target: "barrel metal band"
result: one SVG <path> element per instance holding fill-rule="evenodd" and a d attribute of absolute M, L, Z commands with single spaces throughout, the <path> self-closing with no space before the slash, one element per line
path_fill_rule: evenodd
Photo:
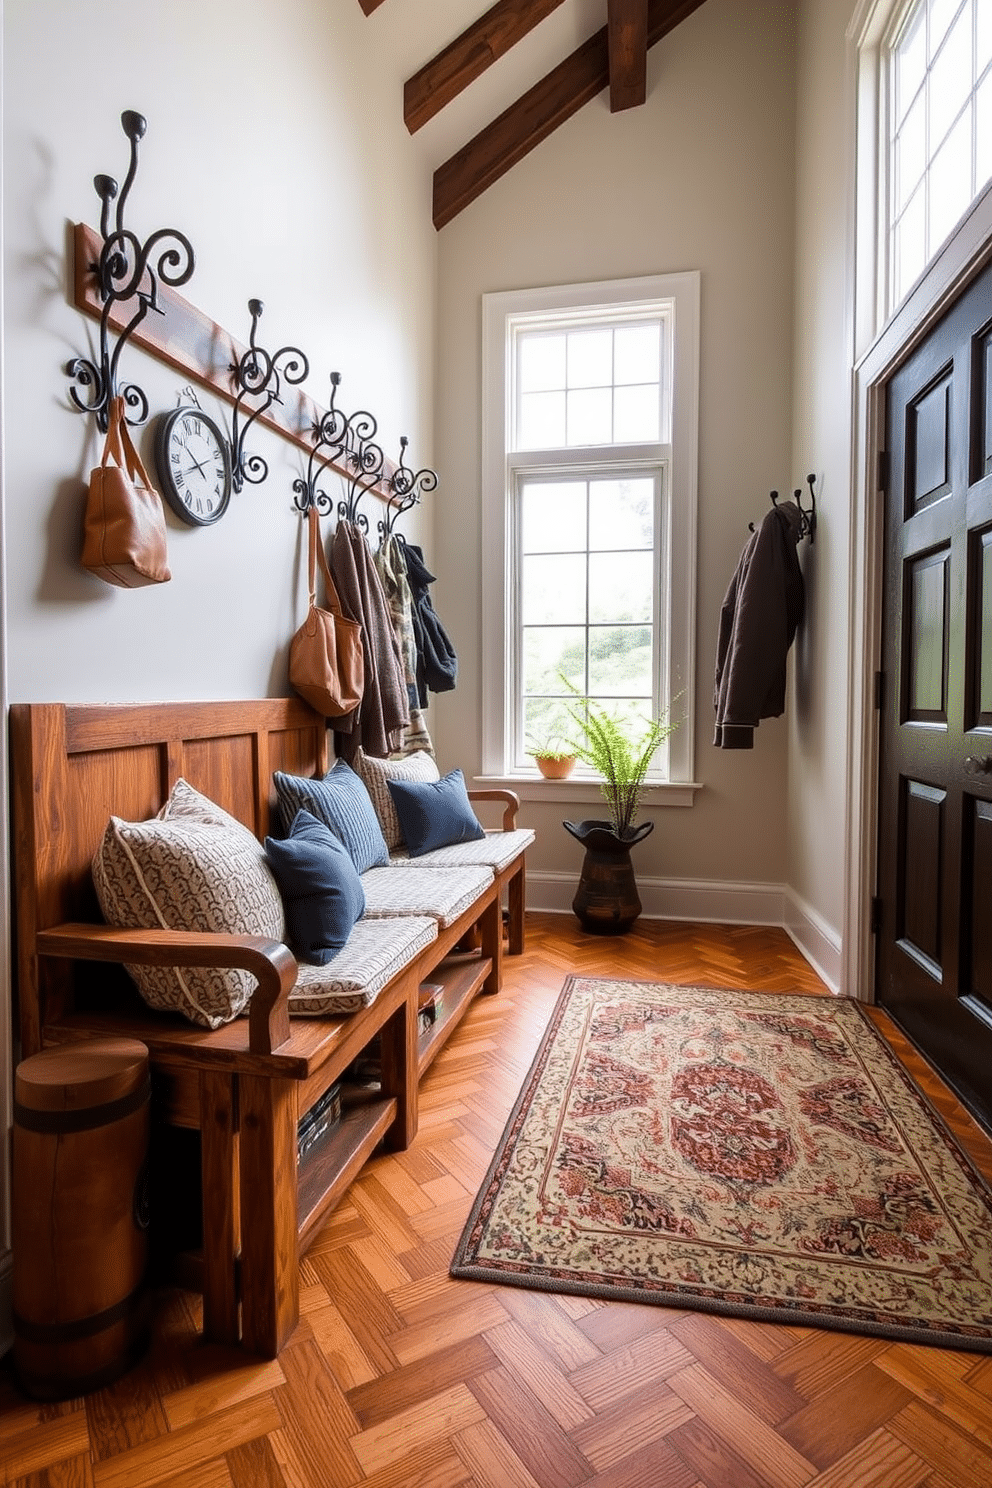
<path fill-rule="evenodd" d="M 134 1091 L 113 1101 L 85 1109 L 60 1111 L 36 1110 L 14 1100 L 14 1123 L 23 1129 L 43 1134 L 64 1134 L 90 1130 L 122 1120 L 138 1110 L 151 1099 L 151 1079 L 147 1077 Z"/>
<path fill-rule="evenodd" d="M 89 1338 L 110 1328 L 138 1311 L 144 1287 L 140 1285 L 117 1302 L 98 1313 L 70 1321 L 46 1323 L 32 1321 L 24 1318 L 15 1311 L 13 1317 L 15 1334 L 26 1342 L 44 1345 L 67 1343 Z"/>

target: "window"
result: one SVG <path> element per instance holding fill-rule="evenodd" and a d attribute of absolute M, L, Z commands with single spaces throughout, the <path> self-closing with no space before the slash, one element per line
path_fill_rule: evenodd
<path fill-rule="evenodd" d="M 992 4 L 985 0 L 905 0 L 901 3 L 881 3 L 873 9 L 861 46 L 877 70 L 876 99 L 880 164 L 879 298 L 883 320 L 898 306 L 992 175 Z"/>
<path fill-rule="evenodd" d="M 680 726 L 659 751 L 650 774 L 654 782 L 689 782 L 692 769 L 691 693 L 694 584 L 699 275 L 681 275 L 484 296 L 483 534 L 484 538 L 484 772 L 493 776 L 537 775 L 528 751 L 565 729 L 572 692 L 590 696 L 617 713 L 643 717 L 665 714 L 673 698 Z"/>

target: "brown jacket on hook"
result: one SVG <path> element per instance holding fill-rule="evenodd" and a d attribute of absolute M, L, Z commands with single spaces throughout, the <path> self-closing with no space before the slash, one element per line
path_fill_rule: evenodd
<path fill-rule="evenodd" d="M 760 719 L 778 716 L 785 710 L 786 656 L 804 611 L 805 589 L 796 547 L 803 533 L 803 514 L 794 502 L 786 501 L 772 507 L 747 542 L 721 608 L 717 648 L 714 701 L 716 716 L 714 745 L 727 749 L 753 748 L 753 732 Z"/>

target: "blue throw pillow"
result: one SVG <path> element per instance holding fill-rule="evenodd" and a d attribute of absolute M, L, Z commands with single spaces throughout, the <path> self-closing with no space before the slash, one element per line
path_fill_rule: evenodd
<path fill-rule="evenodd" d="M 300 960 L 324 966 L 344 947 L 353 926 L 365 911 L 364 888 L 347 850 L 326 825 L 301 809 L 293 821 L 287 839 L 265 838 L 265 855 L 282 896 L 289 944 Z"/>
<path fill-rule="evenodd" d="M 470 804 L 462 771 L 456 769 L 435 782 L 409 781 L 387 779 L 405 842 L 411 857 L 417 857 L 437 848 L 484 838 L 485 832 Z"/>
<path fill-rule="evenodd" d="M 359 875 L 370 868 L 388 863 L 389 853 L 371 799 L 363 782 L 345 761 L 339 759 L 323 779 L 304 778 L 276 771 L 273 777 L 284 833 L 300 810 L 304 810 L 325 824 L 346 847 Z"/>

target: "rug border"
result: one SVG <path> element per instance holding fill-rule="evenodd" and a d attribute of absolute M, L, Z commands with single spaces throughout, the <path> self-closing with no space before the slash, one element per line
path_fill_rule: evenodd
<path fill-rule="evenodd" d="M 666 1308 L 683 1313 L 698 1312 L 755 1321 L 849 1333 L 899 1342 L 908 1342 L 992 1355 L 992 1332 L 984 1336 L 861 1320 L 852 1315 L 842 1317 L 810 1307 L 791 1309 L 786 1304 L 772 1308 L 755 1304 L 730 1302 L 719 1296 L 686 1296 L 673 1290 L 647 1292 L 629 1285 L 576 1281 L 564 1283 L 540 1272 L 504 1270 L 464 1259 L 469 1236 L 479 1218 L 504 1156 L 509 1137 L 560 1023 L 567 1000 L 577 982 L 602 982 L 649 988 L 673 987 L 686 992 L 721 992 L 763 996 L 740 987 L 719 987 L 626 977 L 570 974 L 566 977 L 509 1114 L 456 1245 L 449 1268 L 451 1278 L 518 1287 L 527 1290 Z M 953 1156 L 978 1184 L 992 1215 L 992 1186 L 951 1132 L 940 1111 L 911 1076 L 859 1000 L 828 993 L 797 992 L 768 993 L 778 998 L 813 999 L 852 1006 L 885 1052 L 891 1066 L 940 1131 Z"/>

